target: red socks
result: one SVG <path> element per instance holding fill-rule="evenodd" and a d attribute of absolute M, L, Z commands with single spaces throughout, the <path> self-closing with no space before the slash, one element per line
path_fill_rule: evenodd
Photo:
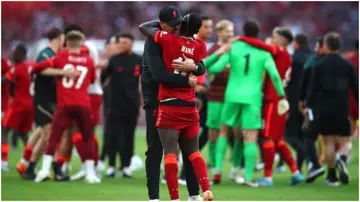
<path fill-rule="evenodd" d="M 68 158 L 63 156 L 58 155 L 57 160 L 57 161 L 59 168 L 61 168 L 63 164 L 67 161 L 68 161 Z"/>
<path fill-rule="evenodd" d="M 263 150 L 264 170 L 264 177 L 267 178 L 271 177 L 272 176 L 273 166 L 275 155 L 275 145 L 273 141 L 271 140 L 267 141 L 266 141 L 262 144 Z"/>
<path fill-rule="evenodd" d="M 171 199 L 171 200 L 175 200 L 179 199 L 178 182 L 178 173 L 177 156 L 174 154 L 166 154 L 164 157 L 164 164 L 165 176 L 167 183 L 168 189 Z"/>
<path fill-rule="evenodd" d="M 31 158 L 32 152 L 32 147 L 30 146 L 25 146 L 24 152 L 23 155 L 23 159 L 29 162 Z"/>
<path fill-rule="evenodd" d="M 277 144 L 276 146 L 278 151 L 280 155 L 283 159 L 288 165 L 292 173 L 298 171 L 297 165 L 296 164 L 292 156 L 291 152 L 288 147 L 283 140 L 280 140 Z"/>
<path fill-rule="evenodd" d="M 210 184 L 208 178 L 207 167 L 205 162 L 200 152 L 194 152 L 189 156 L 189 160 L 192 162 L 193 168 L 198 179 L 198 180 L 203 192 L 210 190 Z"/>
<path fill-rule="evenodd" d="M 2 143 L 1 146 L 1 160 L 7 162 L 8 160 L 9 144 Z"/>
<path fill-rule="evenodd" d="M 76 148 L 78 152 L 82 162 L 85 162 L 85 160 L 90 159 L 94 160 L 96 165 L 99 158 L 98 145 L 97 137 L 94 135 L 90 138 L 88 142 L 85 142 L 81 134 L 82 133 L 77 133 L 72 136 L 72 141 Z"/>

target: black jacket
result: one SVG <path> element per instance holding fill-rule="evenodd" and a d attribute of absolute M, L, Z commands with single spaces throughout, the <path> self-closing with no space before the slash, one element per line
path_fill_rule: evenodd
<path fill-rule="evenodd" d="M 296 49 L 292 57 L 292 77 L 286 89 L 287 98 L 289 102 L 290 106 L 290 112 L 299 112 L 299 107 L 298 109 L 300 97 L 300 84 L 301 82 L 304 69 L 304 65 L 309 56 L 310 56 L 311 52 L 309 49 L 298 49 L 297 51 Z"/>
<path fill-rule="evenodd" d="M 330 54 L 323 57 L 322 61 L 317 63 L 311 74 L 311 80 L 307 95 L 306 104 L 308 108 L 315 108 L 320 116 L 325 116 L 348 117 L 349 112 L 348 99 L 348 93 L 350 88 L 356 100 L 358 103 L 358 76 L 353 65 L 347 60 L 338 54 Z"/>

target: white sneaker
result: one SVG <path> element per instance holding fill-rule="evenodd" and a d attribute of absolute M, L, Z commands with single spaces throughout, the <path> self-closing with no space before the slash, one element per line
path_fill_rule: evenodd
<path fill-rule="evenodd" d="M 9 172 L 10 170 L 10 169 L 9 165 L 7 161 L 2 161 L 1 164 L 1 171 L 4 171 Z"/>
<path fill-rule="evenodd" d="M 34 181 L 37 183 L 43 182 L 50 179 L 50 171 L 48 170 L 41 170 L 37 173 L 36 177 Z"/>
<path fill-rule="evenodd" d="M 105 173 L 105 176 L 108 177 L 115 177 L 116 174 L 115 169 L 114 167 L 109 167 Z"/>
<path fill-rule="evenodd" d="M 167 182 L 164 176 L 161 180 L 162 185 L 163 184 L 167 184 Z"/>
<path fill-rule="evenodd" d="M 237 168 L 232 167 L 230 172 L 229 175 L 229 180 L 235 180 L 238 174 L 239 169 Z"/>
<path fill-rule="evenodd" d="M 101 172 L 105 170 L 106 168 L 105 164 L 103 164 L 105 163 L 101 161 L 101 160 L 99 160 L 97 165 L 97 169 L 96 167 L 97 171 Z"/>
<path fill-rule="evenodd" d="M 237 176 L 235 179 L 235 183 L 237 184 L 241 184 L 241 185 L 245 183 L 245 179 L 242 177 L 241 176 Z"/>
<path fill-rule="evenodd" d="M 79 180 L 84 179 L 84 178 L 86 175 L 85 169 L 85 165 L 83 164 L 80 170 L 74 175 L 70 177 L 70 180 Z"/>
<path fill-rule="evenodd" d="M 123 177 L 128 178 L 132 178 L 132 170 L 128 167 L 124 167 L 122 170 Z"/>
<path fill-rule="evenodd" d="M 67 162 L 66 162 L 62 165 L 61 170 L 61 172 L 67 175 L 71 172 L 72 168 L 71 164 Z"/>
<path fill-rule="evenodd" d="M 189 196 L 188 201 L 203 201 L 203 199 L 200 195 L 197 195 L 193 196 Z"/>
<path fill-rule="evenodd" d="M 212 192 L 209 190 L 208 190 L 204 192 L 203 195 L 203 201 L 213 201 L 214 198 Z"/>
<path fill-rule="evenodd" d="M 184 186 L 188 185 L 187 184 L 186 180 L 180 179 L 179 177 L 178 182 L 178 184 Z"/>
<path fill-rule="evenodd" d="M 101 181 L 96 175 L 95 166 L 95 162 L 92 160 L 86 160 L 85 163 L 85 173 L 86 171 L 85 181 L 91 184 L 98 183 L 102 182 Z"/>
<path fill-rule="evenodd" d="M 142 159 L 137 155 L 133 155 L 131 159 L 130 166 L 128 167 L 132 170 L 130 171 L 137 171 L 142 169 L 143 167 L 144 169 L 144 164 Z"/>

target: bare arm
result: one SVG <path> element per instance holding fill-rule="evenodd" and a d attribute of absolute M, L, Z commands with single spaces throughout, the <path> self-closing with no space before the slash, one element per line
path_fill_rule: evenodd
<path fill-rule="evenodd" d="M 160 21 L 156 20 L 152 21 L 151 21 L 143 23 L 139 26 L 139 29 L 142 34 L 152 39 L 153 39 L 156 33 L 156 32 L 160 30 Z"/>

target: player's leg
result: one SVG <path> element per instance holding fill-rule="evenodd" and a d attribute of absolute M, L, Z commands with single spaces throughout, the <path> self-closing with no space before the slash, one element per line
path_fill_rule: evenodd
<path fill-rule="evenodd" d="M 200 120 L 201 133 L 200 132 L 199 139 L 199 146 L 200 150 L 205 146 L 208 141 L 208 128 L 206 125 L 207 114 L 207 110 L 208 100 L 206 95 L 204 94 L 202 94 L 200 100 L 201 98 L 202 102 L 203 105 L 199 112 Z"/>
<path fill-rule="evenodd" d="M 155 200 L 159 199 L 159 187 L 160 171 L 160 167 L 163 151 L 156 126 L 155 127 L 156 122 L 157 110 L 153 109 L 145 109 L 146 126 L 146 141 L 148 146 L 145 154 L 146 156 L 145 164 L 146 166 L 146 177 L 147 181 L 148 195 L 150 200 Z"/>
<path fill-rule="evenodd" d="M 134 145 L 135 131 L 138 119 L 137 113 L 136 115 L 135 113 L 132 117 L 128 117 L 125 121 L 124 130 L 124 144 L 125 142 L 124 148 L 123 155 L 124 153 L 122 160 L 123 158 L 122 164 L 121 162 L 123 169 L 123 177 L 127 178 L 131 178 L 132 176 L 132 172 L 130 168 L 131 159 L 134 153 Z"/>
<path fill-rule="evenodd" d="M 9 138 L 9 133 L 10 129 L 16 129 L 20 128 L 21 120 L 21 116 L 22 112 L 19 108 L 11 107 L 7 110 L 7 111 L 2 121 L 1 134 L 1 170 L 4 171 L 9 171 L 8 158 L 9 149 L 10 149 L 8 140 Z"/>
<path fill-rule="evenodd" d="M 206 125 L 208 128 L 208 137 L 209 141 L 208 145 L 209 151 L 209 158 L 211 167 L 215 167 L 216 144 L 219 134 L 221 123 L 220 124 L 221 112 L 223 107 L 223 103 L 217 102 L 208 102 L 207 116 Z"/>
<path fill-rule="evenodd" d="M 179 139 L 182 151 L 187 154 L 189 154 L 189 157 L 188 157 L 191 162 L 197 178 L 200 185 L 203 193 L 203 197 L 204 201 L 212 200 L 214 198 L 210 189 L 210 185 L 208 177 L 207 167 L 204 159 L 199 151 L 199 145 L 196 134 L 198 134 L 199 129 L 199 125 L 196 122 L 187 127 L 182 130 Z"/>
<path fill-rule="evenodd" d="M 221 183 L 221 177 L 222 167 L 226 152 L 228 144 L 228 134 L 231 129 L 230 127 L 234 126 L 236 121 L 238 118 L 241 111 L 241 109 L 238 104 L 230 103 L 224 103 L 223 108 L 221 114 L 221 120 L 222 124 L 221 125 L 219 137 L 216 143 L 215 168 L 215 174 L 213 178 L 213 180 L 214 184 L 218 184 Z"/>
<path fill-rule="evenodd" d="M 274 132 L 274 128 L 275 128 L 277 124 L 272 116 L 274 112 L 277 113 L 276 109 L 276 103 L 270 102 L 265 102 L 263 106 L 263 110 L 262 115 L 264 122 L 264 126 L 263 128 L 260 132 L 260 141 L 259 141 L 263 151 L 262 153 L 262 157 L 264 162 L 264 177 L 259 179 L 257 182 L 258 182 L 259 186 L 272 186 L 273 184 L 272 176 L 273 172 L 273 167 L 276 150 L 275 143 L 272 138 L 271 134 Z"/>
<path fill-rule="evenodd" d="M 74 110 L 73 117 L 79 129 L 85 144 L 84 143 L 83 149 L 86 151 L 83 156 L 84 160 L 86 176 L 85 175 L 85 180 L 90 183 L 101 183 L 100 179 L 96 176 L 95 161 L 96 156 L 95 151 L 95 143 L 96 145 L 95 139 L 93 134 L 94 128 L 93 121 L 91 115 L 91 109 L 86 107 L 76 107 Z"/>
<path fill-rule="evenodd" d="M 302 128 L 303 120 L 303 116 L 300 112 L 296 111 L 294 113 L 290 113 L 286 123 L 285 133 L 284 136 L 285 140 L 296 152 L 296 156 L 297 166 L 301 173 L 302 166 L 304 161 L 306 157 L 306 149 L 303 136 Z"/>
<path fill-rule="evenodd" d="M 327 176 L 327 182 L 329 186 L 338 186 L 339 184 L 336 174 L 336 161 L 335 146 L 336 140 L 335 136 L 331 135 L 324 134 L 325 150 L 325 161 L 327 165 L 328 169 Z"/>
<path fill-rule="evenodd" d="M 48 141 L 46 146 L 45 153 L 42 160 L 42 166 L 35 179 L 35 182 L 41 182 L 49 179 L 50 175 L 50 168 L 52 164 L 55 172 L 55 180 L 60 181 L 65 181 L 69 179 L 67 176 L 62 175 L 61 171 L 57 164 L 53 162 L 54 160 L 54 153 L 55 155 L 57 145 L 60 143 L 62 137 L 65 130 L 71 126 L 72 122 L 72 117 L 71 110 L 67 107 L 63 106 L 58 108 L 54 116 L 54 120 L 51 129 L 51 133 Z"/>
<path fill-rule="evenodd" d="M 325 168 L 321 166 L 318 158 L 316 146 L 316 141 L 318 138 L 318 132 L 316 124 L 316 120 L 315 120 L 310 123 L 310 124 L 308 129 L 303 131 L 304 133 L 305 139 L 305 143 L 307 155 L 312 166 L 308 171 L 306 179 L 306 182 L 309 183 L 313 182 L 319 177 L 325 174 Z"/>
<path fill-rule="evenodd" d="M 165 176 L 171 200 L 178 200 L 179 198 L 178 185 L 178 174 L 177 153 L 177 149 L 179 137 L 179 132 L 176 130 L 162 128 L 158 128 L 159 135 L 161 143 L 164 149 L 164 164 Z"/>
<path fill-rule="evenodd" d="M 122 132 L 121 124 L 120 126 L 119 123 L 121 121 L 122 117 L 121 118 L 121 113 L 118 109 L 114 108 L 112 108 L 110 112 L 108 121 L 109 125 L 109 132 L 110 130 L 109 137 L 109 146 L 107 150 L 108 151 L 109 161 L 109 166 L 106 172 L 105 176 L 108 177 L 114 177 L 115 175 L 116 155 L 119 149 L 118 146 L 120 141 L 119 139 Z"/>
<path fill-rule="evenodd" d="M 339 170 L 340 174 L 340 180 L 342 184 L 348 184 L 350 180 L 350 175 L 347 166 L 348 159 L 351 151 L 349 145 L 351 141 L 351 134 L 352 130 L 350 128 L 350 120 L 345 118 L 344 118 L 340 121 L 338 121 L 338 127 L 340 128 L 339 131 L 338 136 L 336 136 L 336 142 L 340 144 L 340 149 L 339 151 L 340 157 L 337 161 L 337 169 Z"/>
<path fill-rule="evenodd" d="M 240 171 L 240 164 L 242 160 L 243 154 L 243 139 L 242 130 L 240 126 L 236 126 L 232 128 L 234 139 L 234 145 L 232 149 L 232 167 L 228 178 L 236 181 L 234 182 L 241 183 L 244 181 L 242 177 L 241 177 L 239 173 Z"/>
<path fill-rule="evenodd" d="M 253 183 L 253 172 L 256 164 L 257 150 L 257 141 L 258 131 L 261 127 L 262 123 L 261 116 L 261 107 L 259 106 L 251 105 L 247 104 L 242 106 L 242 109 L 240 119 L 240 123 L 243 129 L 244 139 L 244 147 L 245 169 L 245 185 L 253 187 L 257 187 L 258 185 L 257 183 Z"/>

